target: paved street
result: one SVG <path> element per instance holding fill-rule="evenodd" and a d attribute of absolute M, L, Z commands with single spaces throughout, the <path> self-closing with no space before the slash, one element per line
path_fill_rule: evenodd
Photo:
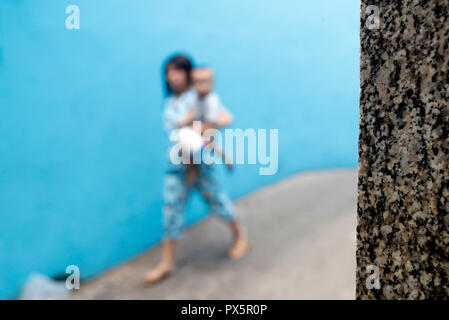
<path fill-rule="evenodd" d="M 145 271 L 156 264 L 160 255 L 160 246 L 156 246 L 139 256 L 95 278 L 81 284 L 81 288 L 73 298 L 80 299 L 355 299 L 355 253 L 357 173 L 356 169 L 339 169 L 328 171 L 316 171 L 299 174 L 248 195 L 236 202 L 238 213 L 244 223 L 248 227 L 252 248 L 246 257 L 238 261 L 229 260 L 226 253 L 232 239 L 228 230 L 217 218 L 210 217 L 188 229 L 177 251 L 177 273 L 154 286 L 145 286 L 142 280 Z"/>

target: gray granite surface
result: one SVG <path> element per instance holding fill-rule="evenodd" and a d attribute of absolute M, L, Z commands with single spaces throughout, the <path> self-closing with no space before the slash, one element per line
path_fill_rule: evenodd
<path fill-rule="evenodd" d="M 449 102 L 448 96 L 449 78 L 448 68 L 449 60 L 448 40 L 449 36 L 449 1 L 434 0 L 430 1 L 363 1 L 361 7 L 361 45 L 359 163 L 357 261 L 357 283 L 356 296 L 360 299 L 431 299 L 448 298 L 449 292 Z M 368 29 L 366 23 L 366 5 L 378 5 L 380 12 L 380 29 Z M 366 269 L 370 265 L 379 268 L 380 289 L 371 288 Z"/>

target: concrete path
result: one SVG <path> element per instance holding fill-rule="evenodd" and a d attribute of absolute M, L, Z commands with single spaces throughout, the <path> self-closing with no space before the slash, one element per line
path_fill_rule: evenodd
<path fill-rule="evenodd" d="M 160 255 L 160 245 L 92 280 L 82 283 L 81 288 L 73 298 L 78 299 L 355 299 L 355 254 L 357 171 L 348 169 L 338 170 L 301 173 L 242 198 L 236 204 L 239 216 L 248 228 L 253 247 L 246 257 L 238 261 L 232 261 L 227 258 L 227 250 L 231 241 L 230 232 L 217 218 L 208 218 L 187 230 L 177 252 L 177 273 L 154 286 L 144 286 L 142 279 L 145 271 L 156 264 Z"/>

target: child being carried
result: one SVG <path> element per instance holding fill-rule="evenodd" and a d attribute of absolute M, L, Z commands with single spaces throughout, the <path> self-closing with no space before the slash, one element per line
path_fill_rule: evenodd
<path fill-rule="evenodd" d="M 187 114 L 185 118 L 177 123 L 177 127 L 180 128 L 178 137 L 181 145 L 184 145 L 182 157 L 187 157 L 186 162 L 187 170 L 186 181 L 189 186 L 194 183 L 200 172 L 201 164 L 195 164 L 199 161 L 193 161 L 195 151 L 201 151 L 205 149 L 211 149 L 224 160 L 229 170 L 232 170 L 232 163 L 226 157 L 222 150 L 213 144 L 213 136 L 205 136 L 204 134 L 207 129 L 217 128 L 216 124 L 219 116 L 223 108 L 220 102 L 218 95 L 212 92 L 214 84 L 213 76 L 213 72 L 210 68 L 202 67 L 193 70 L 192 74 L 193 86 L 196 93 L 192 108 Z M 193 121 L 201 121 L 201 125 L 198 130 L 198 126 L 193 125 Z"/>

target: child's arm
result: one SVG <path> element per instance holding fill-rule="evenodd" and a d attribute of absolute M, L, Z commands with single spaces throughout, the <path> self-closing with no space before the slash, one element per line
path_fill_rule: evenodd
<path fill-rule="evenodd" d="M 231 114 L 222 104 L 218 95 L 214 93 L 210 93 L 206 99 L 206 105 L 204 111 L 204 117 L 205 121 L 202 124 L 202 128 L 201 133 L 209 129 L 219 129 L 225 127 L 229 125 L 233 122 L 233 118 Z"/>
<path fill-rule="evenodd" d="M 228 126 L 231 124 L 232 124 L 233 120 L 232 114 L 226 109 L 225 110 L 224 106 L 219 115 L 216 125 L 217 128 L 220 128 Z"/>

